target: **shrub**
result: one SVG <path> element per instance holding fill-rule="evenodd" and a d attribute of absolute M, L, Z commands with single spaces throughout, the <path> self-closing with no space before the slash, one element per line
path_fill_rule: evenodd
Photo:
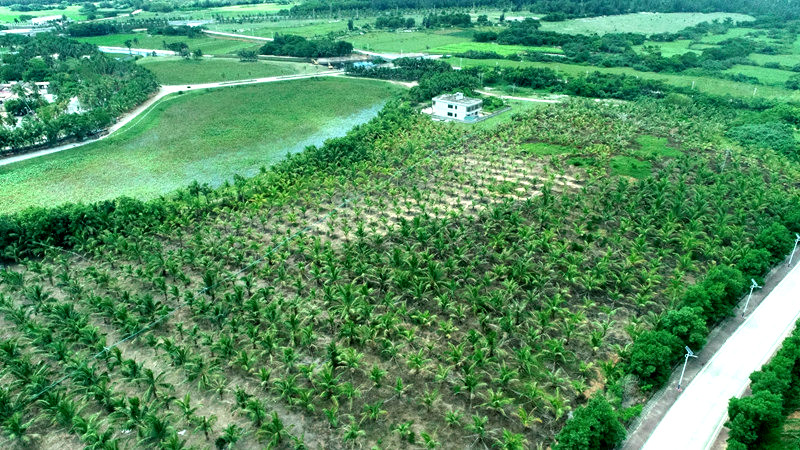
<path fill-rule="evenodd" d="M 685 306 L 678 310 L 671 310 L 666 313 L 659 323 L 659 329 L 669 332 L 684 344 L 695 350 L 699 350 L 705 344 L 706 336 L 708 332 L 702 310 Z"/>
<path fill-rule="evenodd" d="M 643 390 L 648 390 L 661 385 L 666 381 L 675 358 L 682 348 L 680 340 L 668 331 L 662 330 L 658 331 L 645 331 L 633 342 L 628 362 L 628 368 L 630 373 L 637 376 L 640 380 Z"/>
<path fill-rule="evenodd" d="M 794 130 L 790 125 L 780 122 L 767 122 L 769 123 L 743 125 L 731 128 L 727 133 L 728 136 L 737 141 L 743 145 L 754 148 L 769 148 L 788 155 L 794 156 L 796 153 L 796 141 L 794 137 Z"/>
<path fill-rule="evenodd" d="M 576 410 L 572 419 L 568 421 L 556 437 L 557 443 L 554 447 L 555 450 L 614 449 L 625 437 L 626 433 L 616 414 L 606 399 L 601 396 L 594 396 L 586 406 Z"/>
<path fill-rule="evenodd" d="M 783 259 L 786 254 L 791 250 L 793 243 L 789 230 L 783 225 L 777 222 L 773 222 L 770 226 L 761 231 L 755 238 L 755 244 L 758 248 L 762 248 L 766 250 L 771 254 L 773 263 Z"/>
<path fill-rule="evenodd" d="M 772 256 L 769 251 L 763 248 L 749 249 L 737 264 L 737 268 L 747 277 L 761 279 L 769 270 L 771 266 Z"/>

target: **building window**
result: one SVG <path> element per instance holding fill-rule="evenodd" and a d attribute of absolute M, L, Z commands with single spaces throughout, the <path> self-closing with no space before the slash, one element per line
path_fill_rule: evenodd
<path fill-rule="evenodd" d="M 449 112 L 447 113 L 448 117 L 452 117 L 453 115 L 453 113 L 451 112 Z"/>
<path fill-rule="evenodd" d="M 453 109 L 454 107 L 454 105 L 450 104 L 448 104 L 448 109 Z"/>

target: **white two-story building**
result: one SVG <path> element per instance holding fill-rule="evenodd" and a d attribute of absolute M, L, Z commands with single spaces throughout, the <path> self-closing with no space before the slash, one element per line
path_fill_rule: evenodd
<path fill-rule="evenodd" d="M 454 94 L 445 94 L 433 98 L 432 114 L 437 117 L 468 122 L 477 120 L 482 108 L 482 100 L 468 97 L 459 92 Z"/>

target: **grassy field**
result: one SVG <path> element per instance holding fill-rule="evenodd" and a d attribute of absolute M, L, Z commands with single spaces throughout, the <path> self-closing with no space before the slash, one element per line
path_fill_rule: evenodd
<path fill-rule="evenodd" d="M 791 67 L 800 64 L 800 54 L 784 54 L 772 55 L 753 53 L 748 56 L 749 59 L 756 63 L 761 65 L 769 63 L 777 63 L 782 65 Z"/>
<path fill-rule="evenodd" d="M 758 78 L 760 82 L 768 85 L 779 86 L 783 86 L 788 79 L 790 77 L 796 74 L 795 72 L 785 70 L 746 65 L 736 65 L 724 72 L 729 73 L 739 73 L 744 75 Z"/>
<path fill-rule="evenodd" d="M 243 5 L 235 5 L 199 10 L 198 13 L 212 15 L 220 15 L 231 16 L 255 14 L 276 13 L 283 9 L 289 9 L 297 3 L 284 4 L 270 3 L 259 3 L 261 4 Z"/>
<path fill-rule="evenodd" d="M 548 67 L 568 75 L 580 75 L 596 71 L 607 73 L 624 74 L 663 81 L 668 84 L 681 87 L 691 87 L 694 82 L 694 88 L 699 91 L 714 95 L 728 95 L 744 97 L 749 97 L 753 96 L 754 85 L 746 83 L 737 82 L 710 77 L 668 74 L 638 71 L 630 68 L 605 68 L 583 65 L 559 63 L 520 62 L 507 60 L 478 60 L 463 58 L 463 68 L 483 65 L 513 67 Z M 759 85 L 755 96 L 785 101 L 800 101 L 800 93 L 777 86 L 771 86 Z M 454 65 L 462 64 L 461 58 L 453 58 L 448 61 Z"/>
<path fill-rule="evenodd" d="M 23 12 L 19 11 L 12 11 L 9 7 L 5 6 L 0 7 L 0 22 L 13 23 L 14 19 L 19 17 L 21 15 L 25 15 L 37 17 L 56 15 L 65 15 L 74 20 L 83 20 L 87 17 L 79 13 L 80 6 L 74 5 L 64 8 L 43 10 L 27 11 Z"/>
<path fill-rule="evenodd" d="M 244 49 L 255 49 L 260 46 L 258 43 L 205 36 L 191 39 L 184 36 L 173 36 L 151 35 L 144 33 L 127 33 L 102 36 L 80 38 L 77 40 L 103 46 L 112 46 L 125 47 L 125 40 L 133 41 L 133 48 L 156 49 L 164 49 L 164 43 L 184 42 L 189 46 L 190 50 L 200 49 L 206 54 L 225 54 L 234 53 L 239 50 Z"/>
<path fill-rule="evenodd" d="M 320 66 L 300 63 L 272 61 L 242 62 L 233 58 L 204 58 L 200 60 L 188 60 L 177 57 L 147 57 L 139 60 L 138 64 L 154 72 L 161 84 L 170 85 L 192 83 L 201 83 L 255 78 L 303 73 L 309 73 L 323 70 Z"/>
<path fill-rule="evenodd" d="M 474 42 L 459 42 L 445 45 L 429 49 L 428 52 L 438 54 L 451 54 L 462 53 L 470 51 L 494 52 L 504 56 L 518 54 L 528 52 L 564 53 L 559 47 L 533 47 L 517 45 L 502 45 L 494 43 Z"/>
<path fill-rule="evenodd" d="M 71 201 L 89 202 L 123 195 L 147 198 L 157 196 L 196 181 L 217 185 L 237 174 L 252 175 L 262 166 L 267 166 L 283 158 L 287 152 L 300 151 L 308 145 L 321 143 L 324 138 L 343 134 L 355 125 L 372 117 L 383 102 L 400 88 L 388 83 L 371 80 L 336 79 L 313 79 L 218 89 L 170 97 L 109 139 L 70 150 L 0 167 L 0 214 L 35 205 L 51 205 Z"/>
<path fill-rule="evenodd" d="M 404 32 L 400 31 L 396 32 L 380 31 L 367 33 L 362 35 L 348 36 L 344 39 L 352 43 L 357 48 L 375 51 L 400 53 L 401 52 L 430 52 L 438 48 L 440 53 L 449 53 L 443 49 L 453 46 L 462 46 L 479 44 L 472 41 L 472 31 L 452 29 L 445 30 Z"/>
<path fill-rule="evenodd" d="M 729 17 L 738 22 L 754 20 L 751 16 L 732 13 L 635 13 L 633 14 L 593 17 L 569 20 L 561 22 L 542 22 L 541 30 L 573 34 L 601 34 L 619 32 L 626 32 L 652 34 L 666 32 L 674 32 L 699 23 L 717 19 L 722 20 Z"/>
<path fill-rule="evenodd" d="M 332 20 L 328 19 L 320 20 L 306 19 L 308 20 L 284 20 L 276 22 L 247 23 L 241 24 L 212 24 L 207 27 L 211 30 L 238 33 L 266 37 L 273 37 L 274 33 L 293 34 L 307 37 L 324 36 L 331 32 L 341 32 L 347 30 L 347 20 Z M 353 20 L 357 27 L 369 23 L 374 23 L 374 18 L 367 19 Z"/>

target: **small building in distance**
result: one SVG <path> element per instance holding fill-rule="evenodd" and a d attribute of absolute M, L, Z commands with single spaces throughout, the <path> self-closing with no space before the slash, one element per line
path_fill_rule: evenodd
<path fill-rule="evenodd" d="M 49 25 L 52 24 L 61 24 L 63 20 L 63 16 L 59 15 L 52 15 L 50 16 L 35 17 L 30 20 L 32 25 L 36 27 Z"/>
<path fill-rule="evenodd" d="M 465 96 L 462 92 L 458 92 L 454 94 L 445 94 L 433 98 L 432 115 L 437 118 L 462 121 L 465 122 L 472 122 L 477 121 L 482 110 L 482 100 Z"/>

